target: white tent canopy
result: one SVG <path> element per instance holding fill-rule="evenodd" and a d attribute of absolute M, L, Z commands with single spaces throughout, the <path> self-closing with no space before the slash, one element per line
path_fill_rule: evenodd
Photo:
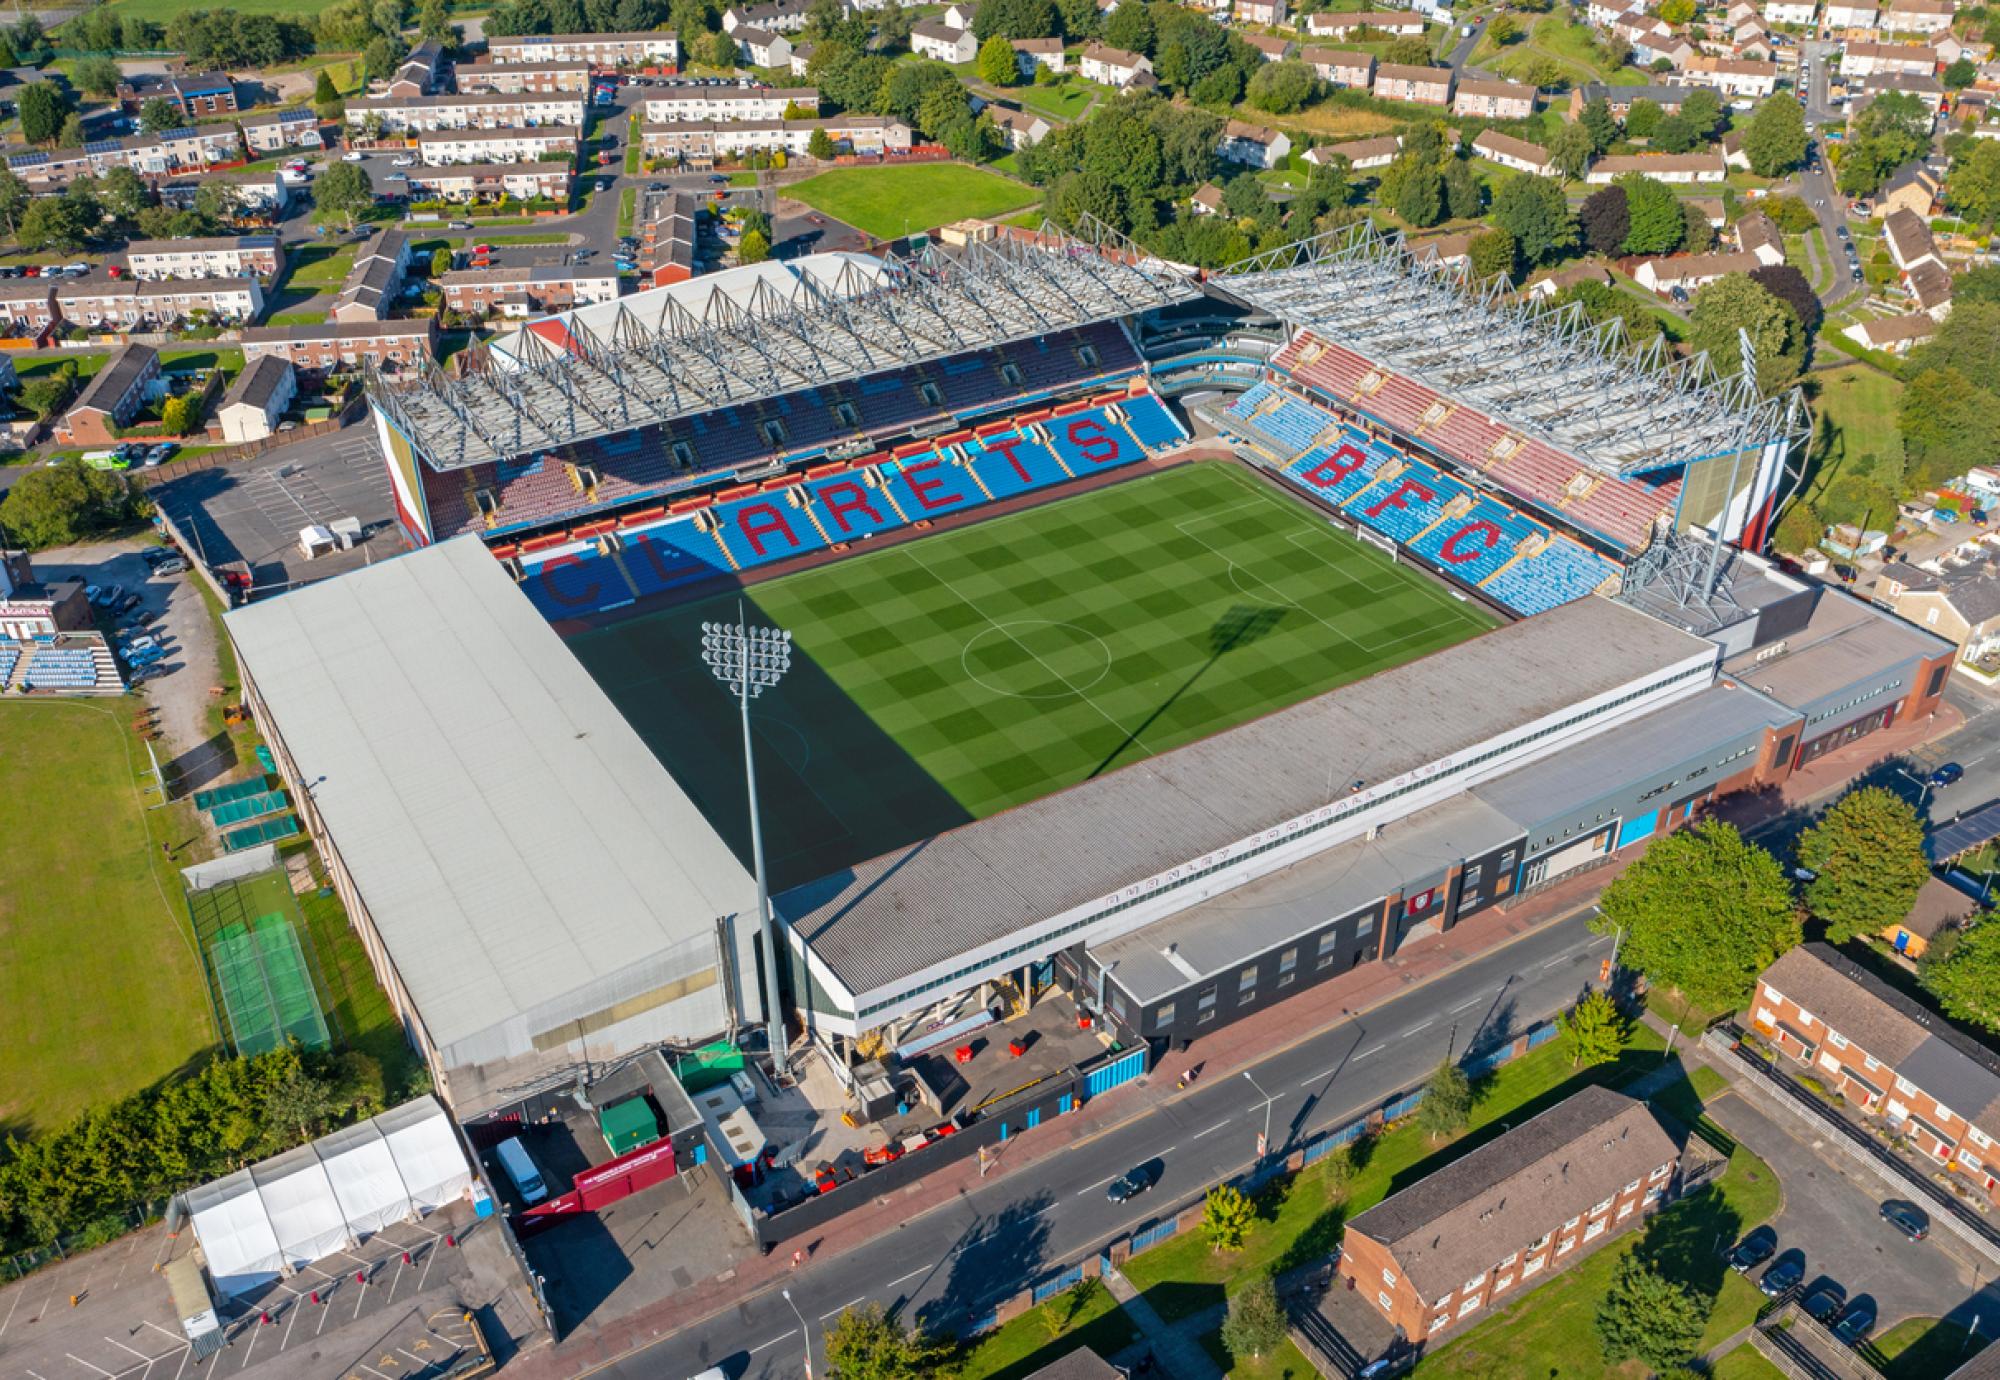
<path fill-rule="evenodd" d="M 464 1194 L 474 1177 L 447 1114 L 434 1097 L 427 1096 L 187 1193 L 188 1213 L 218 1295 L 238 1296 L 282 1278 L 308 1263 L 356 1243 L 393 1222 L 422 1216 Z"/>

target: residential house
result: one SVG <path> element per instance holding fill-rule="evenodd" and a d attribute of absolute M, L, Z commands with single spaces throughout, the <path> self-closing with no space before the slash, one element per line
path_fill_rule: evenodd
<path fill-rule="evenodd" d="M 87 383 L 58 423 L 54 434 L 60 443 L 71 446 L 101 446 L 114 444 L 118 439 L 117 430 L 134 422 L 146 402 L 160 388 L 161 368 L 158 352 L 149 345 L 135 344 L 121 347 Z"/>
<path fill-rule="evenodd" d="M 1939 65 L 1944 67 L 1962 58 L 1978 63 L 1985 63 L 1992 57 L 1993 45 L 1985 42 L 1971 42 L 1947 30 L 1935 36 L 1931 45 L 1936 53 Z"/>
<path fill-rule="evenodd" d="M 1239 24 L 1267 27 L 1275 27 L 1285 24 L 1288 14 L 1286 0 L 1235 0 L 1234 17 Z"/>
<path fill-rule="evenodd" d="M 1365 36 L 1363 31 L 1394 37 L 1420 36 L 1426 32 L 1427 22 L 1422 14 L 1389 10 L 1306 14 L 1302 20 L 1304 32 L 1310 37 L 1350 40 Z"/>
<path fill-rule="evenodd" d="M 489 61 L 478 63 L 460 63 L 455 70 L 455 80 L 458 91 L 466 93 L 493 92 L 514 94 L 567 92 L 587 94 L 591 85 L 591 66 L 584 62 L 507 62 Z"/>
<path fill-rule="evenodd" d="M 1898 270 L 1907 274 L 1919 264 L 1927 262 L 1944 266 L 1928 224 L 1925 219 L 1908 210 L 1899 208 L 1890 212 L 1883 220 L 1883 243 Z"/>
<path fill-rule="evenodd" d="M 1279 36 L 1253 33 L 1242 36 L 1245 44 L 1259 53 L 1264 61 L 1269 62 L 1284 60 L 1294 55 L 1295 47 L 1291 40 Z"/>
<path fill-rule="evenodd" d="M 568 199 L 574 175 L 572 165 L 559 162 L 456 164 L 433 167 L 415 167 L 404 172 L 406 189 L 412 199 L 438 199 L 460 203 L 508 197 L 520 200 L 543 199 L 562 202 Z"/>
<path fill-rule="evenodd" d="M 1640 99 L 1651 101 L 1666 114 L 1678 113 L 1687 95 L 1686 88 L 1661 84 L 1628 86 L 1617 86 L 1600 83 L 1585 83 L 1571 89 L 1567 118 L 1575 121 L 1587 104 L 1598 99 L 1604 100 L 1613 116 L 1621 121 L 1627 117 L 1633 104 Z"/>
<path fill-rule="evenodd" d="M 557 128 L 549 130 L 518 130 L 445 131 L 421 134 L 417 138 L 418 162 L 425 165 L 519 163 L 560 158 L 573 167 L 577 152 L 578 134 L 574 129 Z"/>
<path fill-rule="evenodd" d="M 1561 270 L 1547 271 L 1532 280 L 1526 287 L 1527 296 L 1536 299 L 1550 298 L 1567 287 L 1587 282 L 1608 286 L 1614 285 L 1609 270 L 1598 264 L 1583 261 Z"/>
<path fill-rule="evenodd" d="M 1307 162 L 1316 166 L 1323 166 L 1336 157 L 1346 159 L 1351 171 L 1366 171 L 1388 166 L 1397 157 L 1402 141 L 1401 135 L 1386 135 L 1365 139 L 1312 147 L 1303 156 Z"/>
<path fill-rule="evenodd" d="M 1220 187 L 1212 183 L 1205 183 L 1192 194 L 1190 201 L 1192 212 L 1197 215 L 1220 215 L 1225 213 L 1226 206 L 1223 192 Z"/>
<path fill-rule="evenodd" d="M 639 219 L 643 227 L 638 262 L 642 279 L 649 287 L 660 287 L 690 279 L 699 272 L 699 239 L 693 193 L 668 189 L 645 192 Z"/>
<path fill-rule="evenodd" d="M 346 102 L 346 124 L 351 134 L 376 127 L 386 136 L 397 136 L 453 130 L 567 128 L 580 131 L 585 121 L 586 105 L 582 95 L 566 92 L 477 92 L 418 97 L 363 98 Z"/>
<path fill-rule="evenodd" d="M 254 327 L 243 330 L 240 341 L 247 363 L 271 354 L 287 359 L 303 373 L 320 374 L 340 368 L 356 368 L 368 363 L 391 371 L 413 365 L 423 356 L 435 357 L 437 328 L 434 318 L 422 318 L 276 327 Z"/>
<path fill-rule="evenodd" d="M 330 312 L 332 322 L 343 324 L 365 323 L 380 320 L 386 316 L 403 288 L 414 255 L 408 235 L 400 230 L 385 230 L 361 246 Z"/>
<path fill-rule="evenodd" d="M 1892 33 L 1916 33 L 1930 35 L 1949 30 L 1955 13 L 1955 0 L 1891 0 L 1890 6 L 1882 12 L 1878 22 L 1881 28 Z"/>
<path fill-rule="evenodd" d="M 787 69 L 791 76 L 803 79 L 809 75 L 811 61 L 816 45 L 810 42 L 795 42 L 792 46 L 791 55 Z"/>
<path fill-rule="evenodd" d="M 1726 180 L 1726 166 L 1719 151 L 1676 154 L 1609 155 L 1595 160 L 1584 178 L 1590 184 L 1606 184 L 1627 173 L 1636 172 L 1670 184 L 1721 183 Z"/>
<path fill-rule="evenodd" d="M 1727 169 L 1750 170 L 1751 161 L 1743 146 L 1743 137 L 1741 131 L 1733 129 L 1724 134 L 1719 145 Z"/>
<path fill-rule="evenodd" d="M 1472 140 L 1473 153 L 1501 166 L 1538 175 L 1549 175 L 1553 172 L 1549 153 L 1545 148 L 1522 139 L 1487 128 Z"/>
<path fill-rule="evenodd" d="M 792 48 L 790 40 L 785 34 L 751 25 L 741 25 L 731 35 L 737 43 L 739 59 L 755 67 L 789 69 Z"/>
<path fill-rule="evenodd" d="M 909 45 L 916 54 L 943 62 L 961 64 L 974 61 L 977 56 L 979 41 L 970 30 L 956 29 L 934 19 L 925 19 L 912 26 Z"/>
<path fill-rule="evenodd" d="M 1010 148 L 1018 149 L 1038 143 L 1054 129 L 1047 119 L 1032 111 L 988 104 L 982 112 L 990 117 Z"/>
<path fill-rule="evenodd" d="M 1336 87 L 1366 90 L 1373 86 L 1375 59 L 1371 54 L 1340 49 L 1308 47 L 1301 52 L 1301 59 L 1314 69 L 1321 79 Z"/>
<path fill-rule="evenodd" d="M 1609 30 L 1616 21 L 1625 15 L 1630 7 L 1626 0 L 1588 0 L 1585 10 L 1585 20 L 1590 27 L 1601 30 Z"/>
<path fill-rule="evenodd" d="M 143 73 L 129 76 L 119 82 L 116 93 L 120 108 L 135 115 L 149 100 L 167 99 L 191 122 L 237 112 L 239 107 L 233 81 L 227 73 L 211 71 L 195 73 Z"/>
<path fill-rule="evenodd" d="M 1086 79 L 1119 88 L 1153 84 L 1152 64 L 1145 56 L 1093 42 L 1085 47 L 1080 59 L 1079 69 Z"/>
<path fill-rule="evenodd" d="M 211 125 L 96 141 L 77 148 L 8 152 L 5 165 L 34 190 L 62 188 L 81 176 L 97 177 L 117 167 L 128 167 L 148 177 L 203 171 L 243 161 L 243 144 L 233 125 Z"/>
<path fill-rule="evenodd" d="M 237 121 L 249 150 L 259 157 L 281 154 L 294 150 L 309 152 L 323 150 L 326 146 L 319 119 L 313 110 L 300 108 L 244 116 Z"/>
<path fill-rule="evenodd" d="M 1837 32 L 1850 29 L 1872 30 L 1876 27 L 1880 6 L 1873 0 L 1827 0 L 1824 13 L 1824 21 L 1827 29 Z"/>
<path fill-rule="evenodd" d="M 1753 211 L 1741 217 L 1735 228 L 1738 247 L 1741 252 L 1752 255 L 1764 266 L 1775 266 L 1785 262 L 1786 256 L 1782 234 L 1768 216 L 1759 211 Z"/>
<path fill-rule="evenodd" d="M 769 2 L 744 6 L 733 6 L 725 10 L 722 17 L 722 31 L 733 36 L 739 27 L 761 28 L 773 32 L 790 33 L 799 32 L 805 27 L 811 6 L 809 0 L 769 0 Z"/>
<path fill-rule="evenodd" d="M 1912 960 L 1920 958 L 1939 934 L 1968 922 L 1981 908 L 1977 900 L 1954 886 L 1933 876 L 1926 879 L 1908 915 L 1902 920 L 1884 927 L 1880 934 L 1897 952 Z"/>
<path fill-rule="evenodd" d="M 0 279 L 0 322 L 5 324 L 0 334 L 15 338 L 37 336 L 60 319 L 54 300 L 54 284 L 50 279 Z"/>
<path fill-rule="evenodd" d="M 1645 1102 L 1597 1085 L 1575 1093 L 1348 1220 L 1336 1268 L 1357 1294 L 1381 1311 L 1385 1321 L 1411 1340 L 1429 1339 L 1526 1291 L 1532 1284 L 1576 1263 L 1597 1245 L 1626 1233 L 1675 1196 L 1683 1178 L 1683 1157 L 1702 1153 L 1682 1129 L 1670 1130 Z"/>
<path fill-rule="evenodd" d="M 1974 663 L 2000 647 L 2000 552 L 1984 544 L 1968 543 L 1917 565 L 1904 560 L 1889 562 L 1881 572 L 1871 597 L 1904 619 L 1948 639 L 1958 647 L 1960 660 Z M 1927 314 L 1921 312 L 1885 320 L 1908 323 L 1903 329 L 1883 333 L 1891 341 L 1902 340 L 1904 351 L 1936 331 L 1936 321 Z"/>
<path fill-rule="evenodd" d="M 1695 55 L 1688 60 L 1670 80 L 1682 85 L 1705 86 L 1733 99 L 1763 100 L 1775 92 L 1779 76 L 1778 64 L 1767 61 Z"/>
<path fill-rule="evenodd" d="M 1871 215 L 1879 220 L 1898 210 L 1904 210 L 1926 221 L 1934 214 L 1939 202 L 1942 187 L 1939 178 L 1920 162 L 1913 161 L 1898 169 L 1884 184 L 1872 203 Z"/>
<path fill-rule="evenodd" d="M 1940 114 L 1945 100 L 1945 91 L 1942 83 L 1937 77 L 1927 74 L 1897 73 L 1872 74 L 1849 86 L 1844 105 L 1850 116 L 1860 114 L 1882 93 L 1892 91 L 1912 95 L 1924 104 L 1933 120 Z"/>
<path fill-rule="evenodd" d="M 387 85 L 386 94 L 393 97 L 425 96 L 437 91 L 441 85 L 441 71 L 444 59 L 444 46 L 436 41 L 425 41 L 413 49 L 402 60 Z"/>
<path fill-rule="evenodd" d="M 1439 107 L 1449 106 L 1455 75 L 1454 70 L 1448 67 L 1418 66 L 1382 63 L 1376 69 L 1372 92 L 1376 97 Z"/>
<path fill-rule="evenodd" d="M 1535 87 L 1503 80 L 1467 77 L 1458 80 L 1451 108 L 1456 115 L 1510 120 L 1530 118 L 1535 111 L 1537 92 Z"/>
<path fill-rule="evenodd" d="M 823 129 L 838 147 L 857 153 L 908 152 L 915 135 L 909 126 L 891 116 L 843 115 L 813 119 L 736 121 L 723 123 L 683 123 L 642 126 L 642 148 L 647 159 L 676 160 L 698 168 L 711 165 L 716 158 L 729 158 L 756 151 L 782 151 L 792 156 L 808 154 L 812 133 Z"/>
<path fill-rule="evenodd" d="M 620 32 L 616 33 L 494 36 L 487 35 L 488 61 L 496 63 L 522 63 L 581 62 L 598 67 L 673 66 L 680 62 L 680 50 L 675 32 Z"/>
<path fill-rule="evenodd" d="M 452 270 L 437 281 L 447 308 L 482 316 L 495 313 L 511 317 L 538 315 L 616 300 L 619 294 L 620 281 L 615 269 L 569 265 L 547 265 L 500 269 Z"/>
<path fill-rule="evenodd" d="M 225 444 L 244 444 L 268 438 L 275 433 L 287 409 L 297 395 L 296 371 L 289 361 L 277 355 L 265 355 L 243 369 L 226 392 L 216 410 L 213 422 Z"/>
<path fill-rule="evenodd" d="M 1028 39 L 1014 39 L 1010 41 L 1017 55 L 1017 65 L 1023 79 L 1032 79 L 1037 67 L 1045 67 L 1058 75 L 1067 71 L 1067 61 L 1063 41 L 1058 37 Z"/>
<path fill-rule="evenodd" d="M 195 175 L 184 174 L 156 180 L 153 185 L 163 204 L 177 210 L 192 209 L 199 189 L 206 184 L 221 183 L 231 187 L 236 197 L 236 213 L 240 219 L 275 221 L 282 217 L 290 204 L 292 189 L 273 171 L 218 170 Z"/>
<path fill-rule="evenodd" d="M 1748 273 L 1763 265 L 1755 254 L 1744 252 L 1719 252 L 1704 254 L 1687 254 L 1643 259 L 1633 272 L 1633 279 L 1651 292 L 1666 293 L 1676 288 L 1691 293 L 1710 282 L 1733 273 Z"/>
<path fill-rule="evenodd" d="M 783 119 L 795 107 L 817 113 L 820 107 L 820 92 L 812 87 L 783 88 L 674 86 L 647 92 L 643 107 L 645 123 L 660 124 L 684 121 L 723 123 L 738 121 Z"/>
<path fill-rule="evenodd" d="M 1932 259 L 1922 259 L 1905 274 L 1904 284 L 1917 308 L 1941 321 L 1950 313 L 1954 284 L 1951 273 L 1942 263 Z"/>
<path fill-rule="evenodd" d="M 1449 269 L 1464 271 L 1470 270 L 1472 231 L 1461 231 L 1408 242 L 1407 248 L 1411 258 L 1418 264 L 1435 265 Z"/>
<path fill-rule="evenodd" d="M 1936 333 L 1938 321 L 1926 312 L 1916 311 L 1906 315 L 1868 318 L 1845 328 L 1843 335 L 1865 348 L 1897 356 L 1905 354 L 1913 347 L 1931 338 Z"/>
<path fill-rule="evenodd" d="M 1630 40 L 1633 48 L 1632 61 L 1637 65 L 1649 67 L 1664 60 L 1672 69 L 1682 69 L 1696 54 L 1696 48 L 1684 38 L 1676 34 L 1662 35 L 1651 33 L 1642 33 Z"/>
<path fill-rule="evenodd" d="M 1818 10 L 1817 0 L 1765 0 L 1763 16 L 1768 24 L 1796 27 L 1806 27 L 1812 24 Z"/>
<path fill-rule="evenodd" d="M 68 279 L 56 284 L 55 305 L 65 321 L 96 329 L 120 331 L 152 331 L 199 319 L 215 323 L 249 322 L 262 312 L 265 300 L 260 284 L 253 278 L 176 280 L 161 281 Z"/>
<path fill-rule="evenodd" d="M 284 253 L 278 237 L 272 234 L 169 240 L 144 240 L 129 242 L 126 253 L 127 266 L 134 279 L 275 278 L 284 264 Z"/>
<path fill-rule="evenodd" d="M 1914 75 L 1928 75 L 1934 72 L 1936 61 L 1935 50 L 1922 45 L 1852 40 L 1845 45 L 1840 64 L 1841 75 L 1850 82 L 1872 75 L 1886 73 L 1906 73 Z"/>
<path fill-rule="evenodd" d="M 956 0 L 944 9 L 938 17 L 949 27 L 972 31 L 978 6 L 970 0 Z"/>
<path fill-rule="evenodd" d="M 1227 121 L 1217 146 L 1218 156 L 1229 161 L 1266 170 L 1278 167 L 1290 152 L 1291 142 L 1288 136 L 1280 131 L 1232 119 Z"/>
<path fill-rule="evenodd" d="M 1813 942 L 1790 949 L 1761 974 L 1751 1005 L 1751 1025 L 1785 1056 L 1808 1067 L 1817 1081 L 1839 1094 L 1859 1112 L 1881 1117 L 1922 1154 L 1970 1189 L 1992 1198 L 2000 1184 L 1987 1166 L 1997 1158 L 1993 1140 L 2000 1135 L 2000 1055 L 1825 943 Z"/>

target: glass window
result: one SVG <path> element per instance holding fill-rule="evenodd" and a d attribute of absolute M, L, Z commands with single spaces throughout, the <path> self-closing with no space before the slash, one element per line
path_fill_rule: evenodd
<path fill-rule="evenodd" d="M 1175 1004 L 1171 1002 L 1165 1002 L 1159 1007 L 1155 1015 L 1155 1029 L 1163 1029 L 1169 1027 L 1173 1024 L 1175 1013 Z"/>
<path fill-rule="evenodd" d="M 1295 947 L 1282 952 L 1278 966 L 1280 973 L 1289 972 L 1296 968 L 1299 950 Z"/>
<path fill-rule="evenodd" d="M 1377 917 L 1372 912 L 1361 917 L 1357 923 L 1355 933 L 1357 939 L 1365 937 L 1373 933 Z"/>

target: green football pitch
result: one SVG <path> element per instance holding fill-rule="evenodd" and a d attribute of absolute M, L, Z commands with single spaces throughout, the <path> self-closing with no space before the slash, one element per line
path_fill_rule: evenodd
<path fill-rule="evenodd" d="M 637 616 L 574 636 L 571 649 L 740 856 L 749 857 L 737 706 L 701 663 L 700 622 L 734 619 L 739 598 L 752 620 L 791 630 L 795 649 L 790 674 L 752 706 L 766 842 L 774 886 L 786 887 L 1179 746 L 1468 638 L 1498 621 L 1231 465 L 1204 462 L 760 583 L 745 592 Z"/>

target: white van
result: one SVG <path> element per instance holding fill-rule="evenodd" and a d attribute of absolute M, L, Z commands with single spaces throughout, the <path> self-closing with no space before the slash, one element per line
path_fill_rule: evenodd
<path fill-rule="evenodd" d="M 520 1139 L 514 1136 L 497 1146 L 496 1155 L 526 1206 L 532 1206 L 547 1198 L 548 1192 L 545 1183 Z"/>

